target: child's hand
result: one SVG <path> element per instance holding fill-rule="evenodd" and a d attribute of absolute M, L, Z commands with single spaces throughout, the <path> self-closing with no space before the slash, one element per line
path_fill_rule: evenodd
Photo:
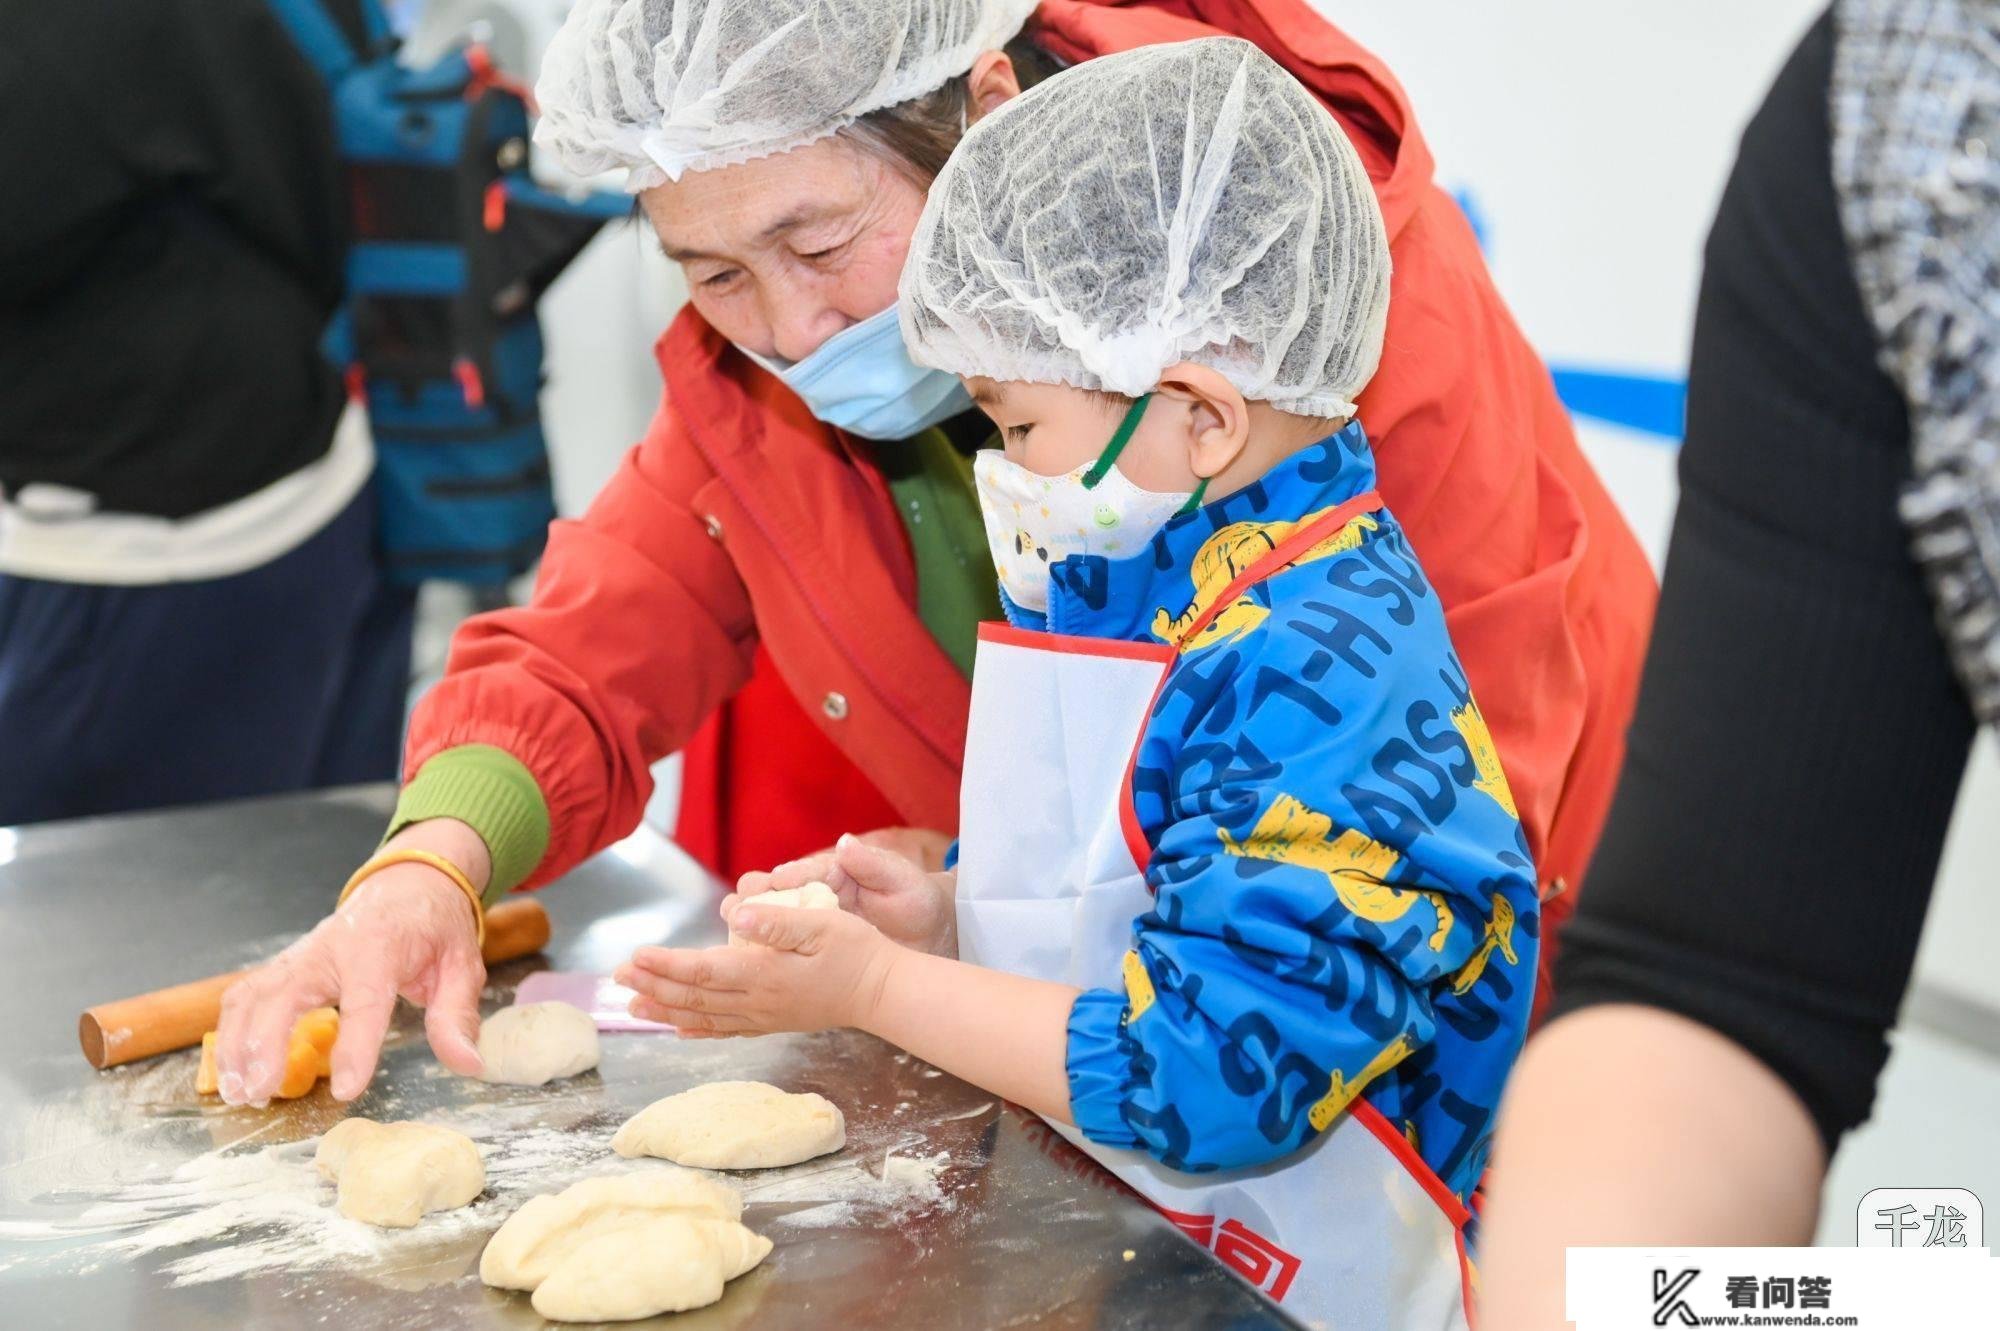
<path fill-rule="evenodd" d="M 929 873 L 897 852 L 869 844 L 862 838 L 844 834 L 833 849 L 780 865 L 768 873 L 749 873 L 738 881 L 737 898 L 745 905 L 765 891 L 794 889 L 810 881 L 823 881 L 838 894 L 843 909 L 870 921 L 893 943 L 937 955 L 956 956 L 955 872 Z"/>
<path fill-rule="evenodd" d="M 725 903 L 725 915 L 737 936 L 762 946 L 695 949 L 639 948 L 615 978 L 638 993 L 629 1008 L 635 1017 L 672 1024 L 686 1038 L 867 1026 L 874 1016 L 888 974 L 901 950 L 866 920 L 843 911 L 755 908 L 754 897 Z"/>

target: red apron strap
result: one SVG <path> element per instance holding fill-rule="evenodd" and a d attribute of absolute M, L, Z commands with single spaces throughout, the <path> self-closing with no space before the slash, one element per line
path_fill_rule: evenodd
<path fill-rule="evenodd" d="M 1378 491 L 1371 490 L 1349 499 L 1292 534 L 1236 577 L 1175 642 L 1177 649 L 1198 635 L 1225 609 L 1251 587 L 1283 570 L 1307 550 L 1338 531 L 1357 516 L 1385 507 Z"/>

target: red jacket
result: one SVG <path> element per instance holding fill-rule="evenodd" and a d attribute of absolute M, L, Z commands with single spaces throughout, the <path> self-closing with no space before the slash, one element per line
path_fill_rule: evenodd
<path fill-rule="evenodd" d="M 534 772 L 549 803 L 554 835 L 530 886 L 552 878 L 635 827 L 650 791 L 649 764 L 681 747 L 757 673 L 759 677 L 692 749 L 683 801 L 682 842 L 728 874 L 827 844 L 840 832 L 889 821 L 953 831 L 970 688 L 916 617 L 913 562 L 885 484 L 862 445 L 814 420 L 791 392 L 731 348 L 688 307 L 658 343 L 666 395 L 652 427 L 581 521 L 555 523 L 532 603 L 469 620 L 455 638 L 445 678 L 419 706 L 409 737 L 407 773 L 445 746 L 480 741 L 510 750 Z M 1039 41 L 1068 60 L 1226 30 L 1252 39 L 1321 96 L 1354 141 L 1378 186 L 1395 272 L 1382 363 L 1358 408 L 1377 453 L 1381 485 L 1446 605 L 1451 633 L 1500 752 L 1545 884 L 1577 883 L 1608 809 L 1657 590 L 1645 557 L 1580 451 L 1548 374 L 1494 290 L 1466 219 L 1432 180 L 1432 161 L 1401 89 L 1379 62 L 1297 0 L 1045 0 L 1034 19 Z M 1570 902 L 1558 897 L 1545 918 L 1565 918 Z"/>

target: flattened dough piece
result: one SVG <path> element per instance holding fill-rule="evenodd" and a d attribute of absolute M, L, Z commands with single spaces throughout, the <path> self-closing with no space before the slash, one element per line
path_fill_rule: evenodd
<path fill-rule="evenodd" d="M 345 1119 L 323 1136 L 314 1158 L 319 1176 L 337 1183 L 337 1208 L 343 1216 L 379 1227 L 413 1227 L 424 1214 L 464 1206 L 484 1191 L 485 1174 L 479 1150 L 468 1136 L 447 1128 L 415 1122 L 380 1123 L 357 1117 Z"/>
<path fill-rule="evenodd" d="M 480 1261 L 480 1278 L 491 1287 L 534 1290 L 577 1248 L 605 1234 L 662 1216 L 681 1215 L 695 1218 L 734 1221 L 741 1219 L 742 1201 L 736 1190 L 720 1180 L 687 1170 L 661 1166 L 642 1173 L 584 1180 L 558 1193 L 533 1197 L 507 1219 L 486 1246 Z"/>
<path fill-rule="evenodd" d="M 719 1300 L 728 1281 L 753 1268 L 771 1251 L 771 1242 L 734 1221 L 672 1215 L 641 1220 L 594 1238 L 573 1250 L 536 1289 L 531 1300 L 535 1311 L 550 1320 L 592 1322 L 631 1320 L 701 1307 Z"/>
<path fill-rule="evenodd" d="M 824 882 L 814 881 L 795 889 L 776 890 L 758 895 L 753 898 L 742 898 L 747 902 L 754 901 L 757 905 L 805 909 L 840 909 L 839 898 L 834 889 Z M 749 941 L 741 938 L 731 930 L 728 941 L 731 946 L 754 946 Z"/>
<path fill-rule="evenodd" d="M 612 1139 L 613 1150 L 624 1157 L 655 1156 L 681 1165 L 715 1169 L 767 1168 L 789 1165 L 841 1149 L 845 1143 L 845 1120 L 839 1108 L 815 1093 L 790 1094 L 763 1082 L 726 1081 L 711 1083 L 658 1100 L 623 1125 Z"/>
<path fill-rule="evenodd" d="M 481 1081 L 536 1086 L 582 1073 L 599 1065 L 600 1054 L 598 1034 L 592 1016 L 564 1002 L 543 1002 L 504 1008 L 482 1024 L 477 1048 L 484 1063 Z"/>

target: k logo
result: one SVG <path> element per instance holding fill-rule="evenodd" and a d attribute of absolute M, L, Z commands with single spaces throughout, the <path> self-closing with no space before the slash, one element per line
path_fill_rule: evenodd
<path fill-rule="evenodd" d="M 1656 1268 L 1653 1273 L 1653 1292 L 1656 1308 L 1652 1321 L 1655 1326 L 1665 1326 L 1677 1316 L 1683 1325 L 1694 1326 L 1699 1324 L 1696 1316 L 1682 1295 L 1700 1273 L 1698 1268 L 1684 1269 L 1670 1280 L 1666 1270 Z"/>

